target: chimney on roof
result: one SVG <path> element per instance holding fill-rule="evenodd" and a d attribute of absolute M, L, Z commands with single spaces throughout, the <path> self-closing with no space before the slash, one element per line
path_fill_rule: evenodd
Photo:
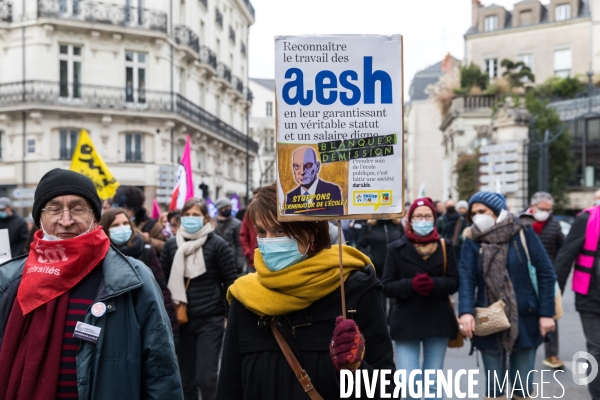
<path fill-rule="evenodd" d="M 478 25 L 479 21 L 478 11 L 482 6 L 482 5 L 479 0 L 472 0 L 472 27 L 476 27 Z"/>
<path fill-rule="evenodd" d="M 450 55 L 449 51 L 442 62 L 441 68 L 442 72 L 447 73 L 445 74 L 452 72 L 453 65 L 451 53 Z"/>

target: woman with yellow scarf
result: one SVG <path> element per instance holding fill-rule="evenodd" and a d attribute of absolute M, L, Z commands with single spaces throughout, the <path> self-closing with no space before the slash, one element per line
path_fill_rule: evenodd
<path fill-rule="evenodd" d="M 309 398 L 340 399 L 340 370 L 367 370 L 370 377 L 375 369 L 394 369 L 393 350 L 380 297 L 382 288 L 368 257 L 350 246 L 342 246 L 343 254 L 347 320 L 342 321 L 339 263 L 339 246 L 331 246 L 327 221 L 312 222 L 278 222 L 275 184 L 262 189 L 255 200 L 248 206 L 247 215 L 258 235 L 258 248 L 255 253 L 255 273 L 239 278 L 229 289 L 227 295 L 230 307 L 217 394 L 217 399 L 247 399 L 265 400 L 276 399 L 305 400 Z M 297 361 L 296 369 L 302 373 L 296 374 L 283 352 L 286 342 Z M 377 386 L 376 397 L 381 393 Z M 363 384 L 361 393 L 365 393 Z"/>

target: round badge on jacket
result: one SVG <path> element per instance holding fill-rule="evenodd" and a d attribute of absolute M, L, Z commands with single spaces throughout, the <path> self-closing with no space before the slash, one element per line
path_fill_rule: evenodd
<path fill-rule="evenodd" d="M 100 317 L 105 314 L 107 308 L 105 304 L 102 302 L 98 302 L 92 305 L 91 312 L 95 317 Z"/>

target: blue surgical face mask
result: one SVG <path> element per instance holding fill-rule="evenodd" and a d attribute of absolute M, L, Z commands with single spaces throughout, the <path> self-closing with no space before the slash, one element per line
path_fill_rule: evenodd
<path fill-rule="evenodd" d="M 109 233 L 111 241 L 115 244 L 120 246 L 124 244 L 131 238 L 132 234 L 132 230 L 130 225 L 121 225 L 123 226 L 114 227 L 109 229 Z"/>
<path fill-rule="evenodd" d="M 5 211 L 0 211 L 0 219 L 4 219 L 8 217 L 8 213 Z"/>
<path fill-rule="evenodd" d="M 280 238 L 258 238 L 258 248 L 268 269 L 272 272 L 276 272 L 293 265 L 307 258 L 307 254 L 301 254 L 298 248 L 298 243 L 296 239 L 288 237 L 284 237 Z"/>
<path fill-rule="evenodd" d="M 413 221 L 412 224 L 412 228 L 415 233 L 420 236 L 427 236 L 433 231 L 434 225 L 434 221 L 428 221 L 422 220 L 424 221 Z"/>
<path fill-rule="evenodd" d="M 191 234 L 198 232 L 202 227 L 203 225 L 203 218 L 205 217 L 189 216 L 183 216 L 185 217 L 181 217 L 181 225 L 185 231 Z"/>

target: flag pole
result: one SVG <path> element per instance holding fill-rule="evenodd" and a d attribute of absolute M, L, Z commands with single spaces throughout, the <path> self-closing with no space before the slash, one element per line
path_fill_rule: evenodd
<path fill-rule="evenodd" d="M 342 312 L 343 320 L 346 320 L 346 306 L 345 295 L 344 278 L 343 271 L 342 244 L 343 246 L 342 237 L 342 229 L 341 220 L 337 220 L 338 230 L 338 243 L 339 247 L 340 279 L 341 300 L 342 304 Z"/>

